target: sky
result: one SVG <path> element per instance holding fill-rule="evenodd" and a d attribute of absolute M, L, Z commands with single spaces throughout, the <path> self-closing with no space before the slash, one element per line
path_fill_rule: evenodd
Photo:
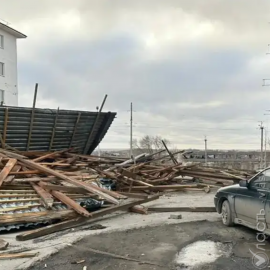
<path fill-rule="evenodd" d="M 133 102 L 133 137 L 138 140 L 145 135 L 158 135 L 171 141 L 173 145 L 181 149 L 194 148 L 204 148 L 204 137 L 208 138 L 208 149 L 260 149 L 260 136 L 259 121 L 264 121 L 265 130 L 270 127 L 270 86 L 263 86 L 263 79 L 270 78 L 270 37 L 270 2 L 263 0 L 141 0 L 38 0 L 0 0 L 1 9 L 0 18 L 8 22 L 9 26 L 17 29 L 27 35 L 27 39 L 18 41 L 19 106 L 32 106 L 35 82 L 39 83 L 37 107 L 95 111 L 102 101 L 104 96 L 108 95 L 104 111 L 117 111 L 117 117 L 100 146 L 102 148 L 129 148 L 130 103 Z"/>

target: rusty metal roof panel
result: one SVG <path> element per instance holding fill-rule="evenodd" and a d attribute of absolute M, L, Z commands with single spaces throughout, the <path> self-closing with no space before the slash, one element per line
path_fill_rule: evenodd
<path fill-rule="evenodd" d="M 26 214 L 27 213 L 35 213 L 39 212 L 48 211 L 46 208 L 41 205 L 40 197 L 32 187 L 26 184 L 24 189 L 18 188 L 15 185 L 13 190 L 4 186 L 1 187 L 0 194 L 0 231 L 9 231 L 13 229 L 20 229 L 43 224 L 47 224 L 51 222 L 50 220 L 46 220 L 35 222 L 28 222 L 17 224 L 16 223 L 7 225 L 1 224 L 1 216 L 4 217 L 4 215 L 10 215 L 22 213 Z M 55 203 L 51 210 L 56 211 L 67 210 L 68 208 L 67 206 L 55 199 Z M 78 203 L 86 199 L 85 198 L 81 199 L 79 198 L 74 200 L 78 202 Z M 21 208 L 25 206 L 33 206 L 26 209 Z M 10 209 L 10 211 L 6 210 Z"/>

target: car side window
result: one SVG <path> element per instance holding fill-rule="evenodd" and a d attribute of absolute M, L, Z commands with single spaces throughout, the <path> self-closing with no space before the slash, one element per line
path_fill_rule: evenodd
<path fill-rule="evenodd" d="M 257 189 L 261 189 L 270 190 L 270 169 L 267 169 L 258 175 L 250 182 L 250 186 L 253 188 Z"/>

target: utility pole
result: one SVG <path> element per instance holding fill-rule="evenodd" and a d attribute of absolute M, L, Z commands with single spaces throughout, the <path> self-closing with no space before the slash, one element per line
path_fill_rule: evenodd
<path fill-rule="evenodd" d="M 204 140 L 205 144 L 205 164 L 207 167 L 207 139 L 206 135 Z"/>
<path fill-rule="evenodd" d="M 261 131 L 261 150 L 260 165 L 260 169 L 262 169 L 263 163 L 263 142 L 264 138 L 263 140 L 264 133 L 264 129 L 263 122 L 261 121 L 259 126 Z"/>
<path fill-rule="evenodd" d="M 267 128 L 265 128 L 265 144 L 264 159 L 264 168 L 268 167 L 267 166 L 267 136 L 268 136 L 267 132 Z"/>
<path fill-rule="evenodd" d="M 133 159 L 133 144 L 132 146 L 133 142 L 133 106 L 131 101 L 130 108 L 130 158 Z"/>

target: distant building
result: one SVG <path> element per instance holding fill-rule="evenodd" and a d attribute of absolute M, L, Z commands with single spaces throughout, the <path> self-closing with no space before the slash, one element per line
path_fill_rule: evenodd
<path fill-rule="evenodd" d="M 5 24 L 0 22 L 0 105 L 14 106 L 18 106 L 18 96 L 17 73 L 17 39 L 22 38 L 26 38 L 26 35 L 23 34 Z"/>

